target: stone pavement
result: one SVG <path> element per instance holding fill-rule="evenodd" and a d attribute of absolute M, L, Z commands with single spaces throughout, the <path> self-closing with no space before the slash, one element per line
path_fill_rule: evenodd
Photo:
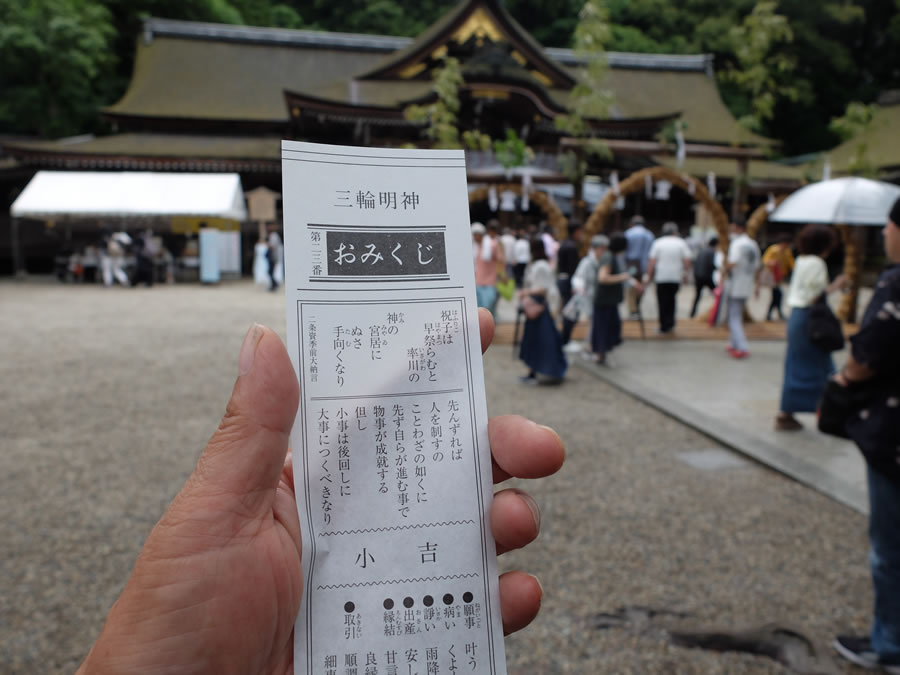
<path fill-rule="evenodd" d="M 672 641 L 675 630 L 752 628 L 772 623 L 794 627 L 821 646 L 837 631 L 866 631 L 871 609 L 865 518 L 860 513 L 734 453 L 715 440 L 663 414 L 581 369 L 573 368 L 562 387 L 521 386 L 507 346 L 484 357 L 490 414 L 519 413 L 558 429 L 567 446 L 567 465 L 549 480 L 508 482 L 532 492 L 542 509 L 542 535 L 531 547 L 501 556 L 501 569 L 525 569 L 540 577 L 545 593 L 542 613 L 530 627 L 506 640 L 511 675 L 664 673 L 786 675 L 788 668 L 765 656 L 687 648 Z M 64 286 L 36 281 L 23 284 L 0 282 L 0 382 L 0 542 L 0 673 L 71 673 L 86 653 L 124 582 L 145 537 L 194 466 L 199 452 L 218 423 L 236 375 L 237 351 L 249 323 L 259 320 L 284 333 L 284 298 L 245 283 L 132 289 Z M 859 672 L 845 665 L 826 665 L 820 672 Z M 623 349 L 621 370 L 625 372 L 632 356 Z"/>
<path fill-rule="evenodd" d="M 806 427 L 799 432 L 776 432 L 772 425 L 778 408 L 785 350 L 785 342 L 751 342 L 751 358 L 737 362 L 724 351 L 725 343 L 673 340 L 658 342 L 631 340 L 613 353 L 612 367 L 598 366 L 580 359 L 571 360 L 607 382 L 740 452 L 789 476 L 863 513 L 868 513 L 864 460 L 853 442 L 818 433 L 814 414 L 797 415 Z M 847 357 L 842 353 L 836 355 L 836 363 L 842 362 Z"/>

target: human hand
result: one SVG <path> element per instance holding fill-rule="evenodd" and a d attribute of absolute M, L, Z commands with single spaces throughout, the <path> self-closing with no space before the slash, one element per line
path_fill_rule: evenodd
<path fill-rule="evenodd" d="M 108 615 L 100 635 L 78 672 L 83 675 L 117 672 L 291 673 L 293 669 L 293 627 L 303 593 L 300 529 L 294 490 L 294 477 L 288 443 L 299 400 L 298 384 L 284 344 L 271 330 L 255 324 L 245 338 L 238 361 L 239 375 L 223 418 L 186 483 L 148 537 L 127 583 Z M 535 478 L 549 475 L 560 468 L 565 452 L 556 433 L 518 416 L 502 416 L 488 422 L 495 484 L 510 477 Z M 538 536 L 540 516 L 534 501 L 524 492 L 511 488 L 496 493 L 489 515 L 499 554 L 523 546 Z M 525 627 L 538 612 L 542 591 L 536 578 L 517 570 L 500 576 L 500 603 L 504 629 L 507 634 Z M 493 323 L 487 310 L 479 310 L 483 349 L 493 337 Z"/>
<path fill-rule="evenodd" d="M 835 278 L 833 282 L 833 286 L 837 289 L 843 290 L 847 289 L 850 285 L 850 281 L 846 274 L 842 273 Z"/>

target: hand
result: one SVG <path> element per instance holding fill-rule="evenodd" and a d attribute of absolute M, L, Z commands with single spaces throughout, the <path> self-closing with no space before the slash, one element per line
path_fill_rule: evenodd
<path fill-rule="evenodd" d="M 851 283 L 848 277 L 844 274 L 839 274 L 834 280 L 832 284 L 836 289 L 844 290 L 848 288 Z"/>
<path fill-rule="evenodd" d="M 300 529 L 294 490 L 294 477 L 288 443 L 299 400 L 298 384 L 284 344 L 270 329 L 254 325 L 245 338 L 238 361 L 239 375 L 223 418 L 186 483 L 148 537 L 125 588 L 110 611 L 100 635 L 78 672 L 84 675 L 113 672 L 291 673 L 293 668 L 293 625 L 300 606 L 302 590 Z M 554 473 L 562 464 L 565 449 L 556 433 L 518 416 L 503 416 L 489 421 L 494 483 L 511 477 L 536 478 Z M 525 545 L 537 537 L 540 518 L 536 504 L 526 493 L 510 488 L 497 493 L 491 505 L 490 519 L 499 554 Z M 538 613 L 542 592 L 537 579 L 522 572 L 508 572 L 500 577 L 500 604 L 505 633 L 525 627 Z M 485 309 L 479 311 L 483 349 L 493 337 L 493 323 Z"/>

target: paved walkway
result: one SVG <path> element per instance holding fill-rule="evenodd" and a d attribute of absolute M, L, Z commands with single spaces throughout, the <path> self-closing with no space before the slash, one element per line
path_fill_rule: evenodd
<path fill-rule="evenodd" d="M 575 358 L 569 359 L 611 384 L 732 448 L 785 474 L 863 513 L 868 511 L 864 463 L 854 443 L 816 432 L 814 414 L 798 415 L 807 428 L 797 432 L 776 432 L 773 428 L 773 418 L 778 409 L 785 347 L 785 342 L 760 341 L 751 343 L 751 358 L 736 362 L 724 352 L 723 344 L 706 341 L 671 340 L 667 342 L 629 341 L 613 353 L 612 367 L 603 367 Z M 836 363 L 843 362 L 845 354 L 837 354 Z"/>
<path fill-rule="evenodd" d="M 652 287 L 641 305 L 646 321 L 646 340 L 640 340 L 636 322 L 624 322 L 625 344 L 613 354 L 613 367 L 598 367 L 571 356 L 569 360 L 629 394 L 738 451 L 865 514 L 868 510 L 864 463 L 854 444 L 816 432 L 814 415 L 798 415 L 807 428 L 797 433 L 774 432 L 773 422 L 779 403 L 785 347 L 783 323 L 759 322 L 748 329 L 752 355 L 748 361 L 735 362 L 724 351 L 727 330 L 723 327 L 713 329 L 687 319 L 694 296 L 694 287 L 686 286 L 678 293 L 678 321 L 675 338 L 656 336 L 657 306 Z M 515 305 L 501 301 L 498 311 L 497 343 L 511 342 Z M 768 307 L 769 291 L 764 291 L 748 303 L 750 315 L 762 319 Z M 698 309 L 701 315 L 712 307 L 712 295 L 706 291 Z M 870 289 L 862 289 L 859 301 L 862 308 L 869 299 Z M 833 308 L 840 302 L 840 292 L 830 297 Z M 582 336 L 585 324 L 579 325 L 574 336 Z M 847 356 L 837 353 L 835 362 L 840 364 Z"/>

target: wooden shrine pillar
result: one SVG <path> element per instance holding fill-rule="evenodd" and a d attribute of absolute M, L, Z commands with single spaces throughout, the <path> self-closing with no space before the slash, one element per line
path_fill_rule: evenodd
<path fill-rule="evenodd" d="M 731 211 L 731 218 L 732 222 L 740 222 L 745 212 L 745 205 L 748 181 L 748 161 L 745 157 L 737 159 L 738 170 L 733 182 L 733 191 Z"/>

